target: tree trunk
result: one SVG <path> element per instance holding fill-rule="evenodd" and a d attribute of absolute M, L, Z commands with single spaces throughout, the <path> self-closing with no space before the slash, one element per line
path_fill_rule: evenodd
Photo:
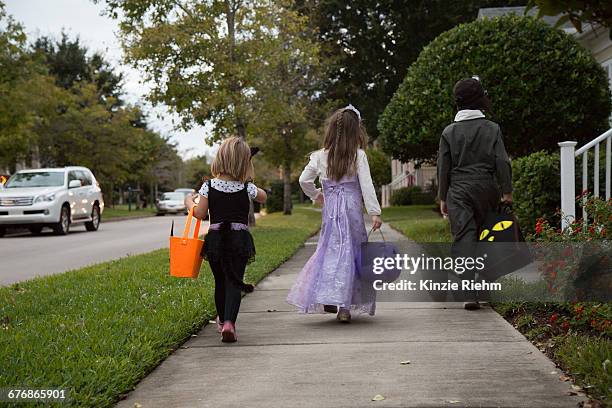
<path fill-rule="evenodd" d="M 282 172 L 283 174 L 283 213 L 286 215 L 291 215 L 292 211 L 291 192 L 291 160 L 292 156 L 291 145 L 291 141 L 292 129 L 286 125 L 281 131 L 283 137 L 284 147 L 284 155 Z"/>
<path fill-rule="evenodd" d="M 291 165 L 289 161 L 285 160 L 283 167 L 283 214 L 287 215 L 291 215 L 292 211 L 291 192 Z"/>
<path fill-rule="evenodd" d="M 114 183 L 111 182 L 110 184 L 109 195 L 109 203 L 106 203 L 105 201 L 105 206 L 112 208 L 114 207 L 114 199 L 113 195 L 114 191 Z"/>

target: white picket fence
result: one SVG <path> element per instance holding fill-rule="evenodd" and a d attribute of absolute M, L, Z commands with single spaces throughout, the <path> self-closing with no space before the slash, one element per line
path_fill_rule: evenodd
<path fill-rule="evenodd" d="M 612 136 L 612 129 L 610 129 L 580 148 L 576 150 L 577 142 L 569 141 L 558 143 L 560 147 L 561 177 L 561 211 L 563 215 L 562 222 L 562 228 L 565 229 L 571 221 L 575 219 L 575 200 L 576 196 L 575 185 L 575 165 L 577 157 L 582 156 L 582 187 L 581 192 L 588 190 L 594 197 L 600 197 L 600 146 L 605 141 L 605 199 L 608 200 L 611 194 L 611 168 L 612 156 L 611 152 Z M 588 172 L 589 168 L 588 155 L 593 148 L 593 179 L 592 188 L 589 188 L 589 181 Z M 582 219 L 587 220 L 586 209 L 582 205 Z"/>

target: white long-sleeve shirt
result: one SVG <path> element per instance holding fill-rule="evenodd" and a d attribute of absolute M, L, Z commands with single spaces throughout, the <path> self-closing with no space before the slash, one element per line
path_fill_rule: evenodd
<path fill-rule="evenodd" d="M 318 176 L 321 179 L 327 179 L 327 160 L 328 152 L 323 149 L 315 151 L 311 154 L 309 163 L 307 164 L 299 178 L 299 182 L 302 189 L 307 196 L 314 200 L 322 193 L 321 190 L 316 188 L 314 182 Z M 366 210 L 369 215 L 381 215 L 381 209 L 375 191 L 370 172 L 367 156 L 364 150 L 359 149 L 357 153 L 356 165 L 357 177 L 359 181 Z"/>

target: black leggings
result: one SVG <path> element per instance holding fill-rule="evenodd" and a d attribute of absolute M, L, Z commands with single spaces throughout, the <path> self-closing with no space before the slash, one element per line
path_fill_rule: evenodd
<path fill-rule="evenodd" d="M 233 273 L 239 280 L 243 279 L 248 259 L 235 258 L 230 256 L 224 256 L 220 259 L 209 261 L 215 282 L 215 304 L 220 321 L 230 321 L 235 323 L 240 307 L 242 294 L 240 288 L 233 284 L 229 277 Z"/>

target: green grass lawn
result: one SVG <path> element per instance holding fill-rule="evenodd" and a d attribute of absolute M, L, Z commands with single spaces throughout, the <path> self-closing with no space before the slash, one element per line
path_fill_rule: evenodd
<path fill-rule="evenodd" d="M 413 206 L 403 206 L 384 208 L 382 214 L 383 222 L 389 223 L 393 227 L 415 241 L 420 242 L 451 242 L 450 226 L 447 220 L 443 219 L 437 211 L 434 205 L 415 205 Z"/>
<path fill-rule="evenodd" d="M 142 209 L 136 209 L 132 205 L 132 210 L 128 212 L 128 205 L 115 205 L 113 208 L 105 207 L 102 215 L 102 219 L 110 219 L 120 217 L 129 217 L 150 216 L 155 215 L 156 210 L 155 207 L 149 207 Z"/>
<path fill-rule="evenodd" d="M 22 283 L 0 288 L 0 387 L 65 388 L 71 390 L 72 405 L 104 407 L 114 403 L 192 334 L 196 332 L 215 315 L 213 296 L 213 280 L 208 265 L 204 262 L 199 279 L 178 279 L 169 276 L 168 250 L 164 249 Z M 290 257 L 320 226 L 320 213 L 306 209 L 295 209 L 293 216 L 284 216 L 278 213 L 261 218 L 253 231 L 257 252 L 256 262 L 249 265 L 245 282 L 257 282 Z"/>

